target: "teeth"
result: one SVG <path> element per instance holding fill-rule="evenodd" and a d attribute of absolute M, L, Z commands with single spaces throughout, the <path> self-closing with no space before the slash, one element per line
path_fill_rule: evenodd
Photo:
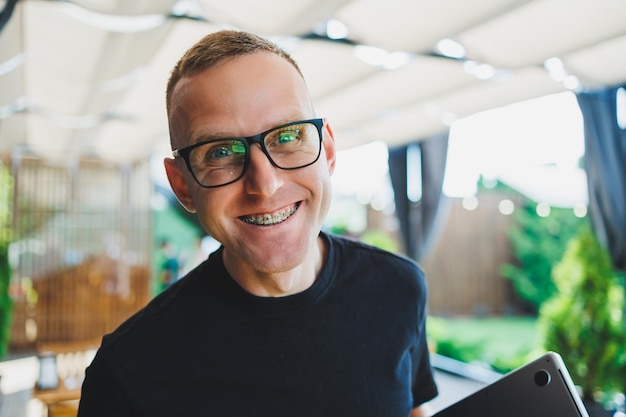
<path fill-rule="evenodd" d="M 292 215 L 296 210 L 297 206 L 292 206 L 292 207 L 277 211 L 273 213 L 268 213 L 260 215 L 248 217 L 244 217 L 243 220 L 250 224 L 261 225 L 273 225 L 278 224 L 284 221 Z"/>

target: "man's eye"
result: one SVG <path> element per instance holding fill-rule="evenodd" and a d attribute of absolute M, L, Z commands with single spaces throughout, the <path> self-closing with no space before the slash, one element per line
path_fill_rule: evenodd
<path fill-rule="evenodd" d="M 294 130 L 290 131 L 286 131 L 282 132 L 281 133 L 277 141 L 278 144 L 290 143 L 298 139 L 300 134 L 300 130 Z"/>
<path fill-rule="evenodd" d="M 224 147 L 220 147 L 220 148 L 213 149 L 207 154 L 207 158 L 210 159 L 219 159 L 227 157 L 233 155 L 233 152 L 231 148 Z"/>
<path fill-rule="evenodd" d="M 246 153 L 246 149 L 243 143 L 239 142 L 235 142 L 237 143 L 233 143 L 231 146 L 232 151 L 234 154 L 243 155 Z"/>
<path fill-rule="evenodd" d="M 206 158 L 210 160 L 221 159 L 236 156 L 245 155 L 245 146 L 240 143 L 234 143 L 226 145 L 223 144 L 212 147 L 206 154 Z"/>

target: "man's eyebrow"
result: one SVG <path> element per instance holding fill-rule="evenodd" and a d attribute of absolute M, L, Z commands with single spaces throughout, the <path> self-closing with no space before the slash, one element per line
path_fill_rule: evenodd
<path fill-rule="evenodd" d="M 225 133 L 204 133 L 192 137 L 190 141 L 192 145 L 193 144 L 212 140 L 229 139 L 233 139 L 240 138 L 243 136 L 236 136 L 231 134 Z"/>
<path fill-rule="evenodd" d="M 244 138 L 250 136 L 236 135 L 225 132 L 211 132 L 209 133 L 203 133 L 193 136 L 190 141 L 191 145 L 198 143 L 212 140 L 229 139 L 237 139 Z M 284 125 L 302 120 L 308 120 L 302 116 L 298 116 L 294 117 L 283 119 L 267 129 L 263 130 L 264 131 L 254 133 L 254 135 L 266 132 L 273 129 Z"/>

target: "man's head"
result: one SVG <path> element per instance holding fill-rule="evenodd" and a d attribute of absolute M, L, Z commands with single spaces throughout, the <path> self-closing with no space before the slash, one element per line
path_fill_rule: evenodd
<path fill-rule="evenodd" d="M 273 43 L 259 36 L 246 32 L 230 30 L 224 30 L 207 35 L 190 48 L 180 59 L 172 70 L 166 89 L 166 106 L 168 119 L 171 113 L 171 101 L 174 88 L 181 79 L 195 75 L 230 58 L 262 52 L 267 52 L 275 54 L 283 58 L 292 65 L 302 77 L 300 68 L 290 55 Z"/>
<path fill-rule="evenodd" d="M 175 159 L 165 159 L 165 165 L 170 183 L 179 200 L 189 211 L 196 212 L 206 231 L 223 245 L 225 261 L 229 270 L 238 269 L 255 274 L 281 273 L 320 262 L 318 235 L 330 203 L 330 176 L 334 169 L 335 159 L 334 138 L 328 124 L 300 124 L 316 117 L 308 89 L 297 65 L 286 53 L 267 41 L 250 34 L 227 31 L 208 35 L 187 52 L 176 67 L 168 84 L 167 101 L 172 147 L 177 151 Z M 298 143 L 306 129 L 308 144 L 313 144 L 319 156 L 288 160 L 277 149 L 287 143 Z M 190 148 L 203 149 L 190 163 Z M 285 125 L 289 126 L 288 132 L 282 132 Z"/>

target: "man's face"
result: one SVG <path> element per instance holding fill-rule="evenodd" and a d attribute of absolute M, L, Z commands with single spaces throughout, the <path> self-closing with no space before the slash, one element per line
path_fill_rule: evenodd
<path fill-rule="evenodd" d="M 334 139 L 329 128 L 324 126 L 321 158 L 314 165 L 294 170 L 282 170 L 273 166 L 257 144 L 251 145 L 249 165 L 242 179 L 231 184 L 209 189 L 200 187 L 192 177 L 181 158 L 165 162 L 170 183 L 182 204 L 190 211 L 195 211 L 207 232 L 225 246 L 225 256 L 243 268 L 266 274 L 289 271 L 319 255 L 317 238 L 331 200 L 330 179 L 335 161 Z M 195 76 L 182 79 L 173 90 L 170 126 L 176 148 L 181 148 L 209 138 L 251 136 L 288 122 L 307 119 L 315 117 L 306 85 L 296 69 L 281 57 L 271 53 L 257 53 L 229 59 Z M 251 224 L 250 220 L 269 215 L 287 219 L 268 225 Z"/>

